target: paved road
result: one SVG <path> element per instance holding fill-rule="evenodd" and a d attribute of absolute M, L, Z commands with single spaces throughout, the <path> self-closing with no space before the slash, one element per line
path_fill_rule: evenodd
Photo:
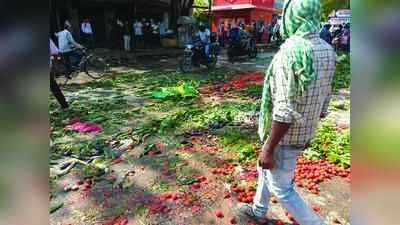
<path fill-rule="evenodd" d="M 95 54 L 99 55 L 109 64 L 108 77 L 131 72 L 140 73 L 151 71 L 180 72 L 179 64 L 180 58 L 183 54 L 183 49 L 171 49 L 163 50 L 161 49 L 152 51 L 136 52 L 126 52 L 119 50 L 96 49 Z M 264 70 L 270 61 L 275 52 L 267 52 L 259 53 L 255 59 L 250 59 L 246 56 L 241 56 L 234 62 L 228 61 L 226 49 L 222 49 L 218 57 L 217 68 L 221 68 L 228 67 L 234 69 L 249 69 Z M 92 81 L 93 79 L 87 76 L 83 72 L 80 75 L 68 83 L 73 84 L 78 84 Z M 200 68 L 193 67 L 193 72 L 206 69 L 205 65 Z M 58 79 L 61 84 L 63 79 Z"/>

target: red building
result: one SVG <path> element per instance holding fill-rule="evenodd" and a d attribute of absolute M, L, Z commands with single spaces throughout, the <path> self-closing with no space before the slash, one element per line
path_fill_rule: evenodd
<path fill-rule="evenodd" d="M 237 25 L 242 19 L 246 24 L 250 24 L 254 21 L 259 22 L 264 22 L 264 24 L 269 24 L 271 20 L 273 14 L 280 14 L 282 10 L 282 0 L 213 0 L 212 12 L 213 16 L 212 31 L 216 32 L 216 27 L 220 22 L 224 22 L 225 26 L 233 25 Z"/>

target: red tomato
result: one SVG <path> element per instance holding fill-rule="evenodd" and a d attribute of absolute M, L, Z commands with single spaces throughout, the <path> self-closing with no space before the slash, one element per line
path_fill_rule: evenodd
<path fill-rule="evenodd" d="M 173 196 L 169 193 L 165 195 L 165 199 L 169 199 Z"/>
<path fill-rule="evenodd" d="M 192 188 L 195 189 L 199 189 L 200 187 L 200 183 L 196 182 L 192 184 Z"/>
<path fill-rule="evenodd" d="M 78 185 L 81 185 L 85 182 L 83 180 L 79 180 L 75 183 Z"/>
<path fill-rule="evenodd" d="M 233 217 L 232 216 L 229 220 L 229 223 L 232 224 L 236 224 L 237 222 L 235 218 Z"/>
<path fill-rule="evenodd" d="M 215 212 L 215 215 L 219 218 L 223 218 L 224 217 L 222 212 L 218 210 Z"/>
<path fill-rule="evenodd" d="M 225 192 L 224 194 L 224 198 L 230 198 L 230 193 L 229 192 Z"/>

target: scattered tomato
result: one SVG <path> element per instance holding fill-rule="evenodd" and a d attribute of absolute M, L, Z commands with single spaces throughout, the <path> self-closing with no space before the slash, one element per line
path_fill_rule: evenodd
<path fill-rule="evenodd" d="M 79 180 L 75 183 L 78 185 L 80 185 L 84 184 L 84 181 L 83 180 Z"/>
<path fill-rule="evenodd" d="M 192 188 L 195 189 L 199 189 L 200 187 L 200 183 L 196 182 L 192 184 Z"/>
<path fill-rule="evenodd" d="M 230 198 L 230 193 L 228 192 L 224 192 L 224 198 Z"/>
<path fill-rule="evenodd" d="M 218 210 L 215 212 L 215 215 L 219 218 L 223 218 L 224 217 L 222 212 Z"/>
<path fill-rule="evenodd" d="M 253 197 L 247 197 L 246 200 L 249 204 L 250 203 L 253 201 Z"/>

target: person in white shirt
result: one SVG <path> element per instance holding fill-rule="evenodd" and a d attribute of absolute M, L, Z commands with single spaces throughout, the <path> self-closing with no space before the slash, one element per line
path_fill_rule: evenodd
<path fill-rule="evenodd" d="M 83 56 L 70 47 L 73 47 L 79 49 L 84 49 L 85 47 L 77 43 L 73 38 L 71 33 L 72 31 L 72 27 L 70 26 L 65 26 L 63 31 L 54 34 L 58 37 L 59 51 L 63 57 L 65 65 L 68 71 L 66 75 L 69 79 L 69 73 L 71 73 L 71 61 L 70 63 L 71 56 L 76 57 L 78 62 L 81 60 L 82 57 Z"/>
<path fill-rule="evenodd" d="M 81 29 L 83 33 L 84 37 L 86 41 L 86 47 L 91 48 L 95 47 L 93 46 L 94 42 L 93 38 L 93 34 L 92 30 L 91 25 L 88 18 L 87 18 L 85 19 L 84 19 L 81 25 Z"/>
<path fill-rule="evenodd" d="M 205 52 L 207 57 L 207 60 L 210 61 L 209 51 L 210 47 L 210 30 L 208 29 L 206 29 L 206 27 L 205 23 L 201 22 L 200 24 L 198 33 L 195 35 L 198 36 L 200 39 L 202 44 L 205 48 Z"/>
<path fill-rule="evenodd" d="M 142 27 L 143 27 L 142 23 L 137 20 L 136 19 L 134 26 L 135 35 L 136 43 L 136 47 L 139 48 L 139 46 L 142 48 L 144 44 L 143 41 L 143 36 Z"/>

